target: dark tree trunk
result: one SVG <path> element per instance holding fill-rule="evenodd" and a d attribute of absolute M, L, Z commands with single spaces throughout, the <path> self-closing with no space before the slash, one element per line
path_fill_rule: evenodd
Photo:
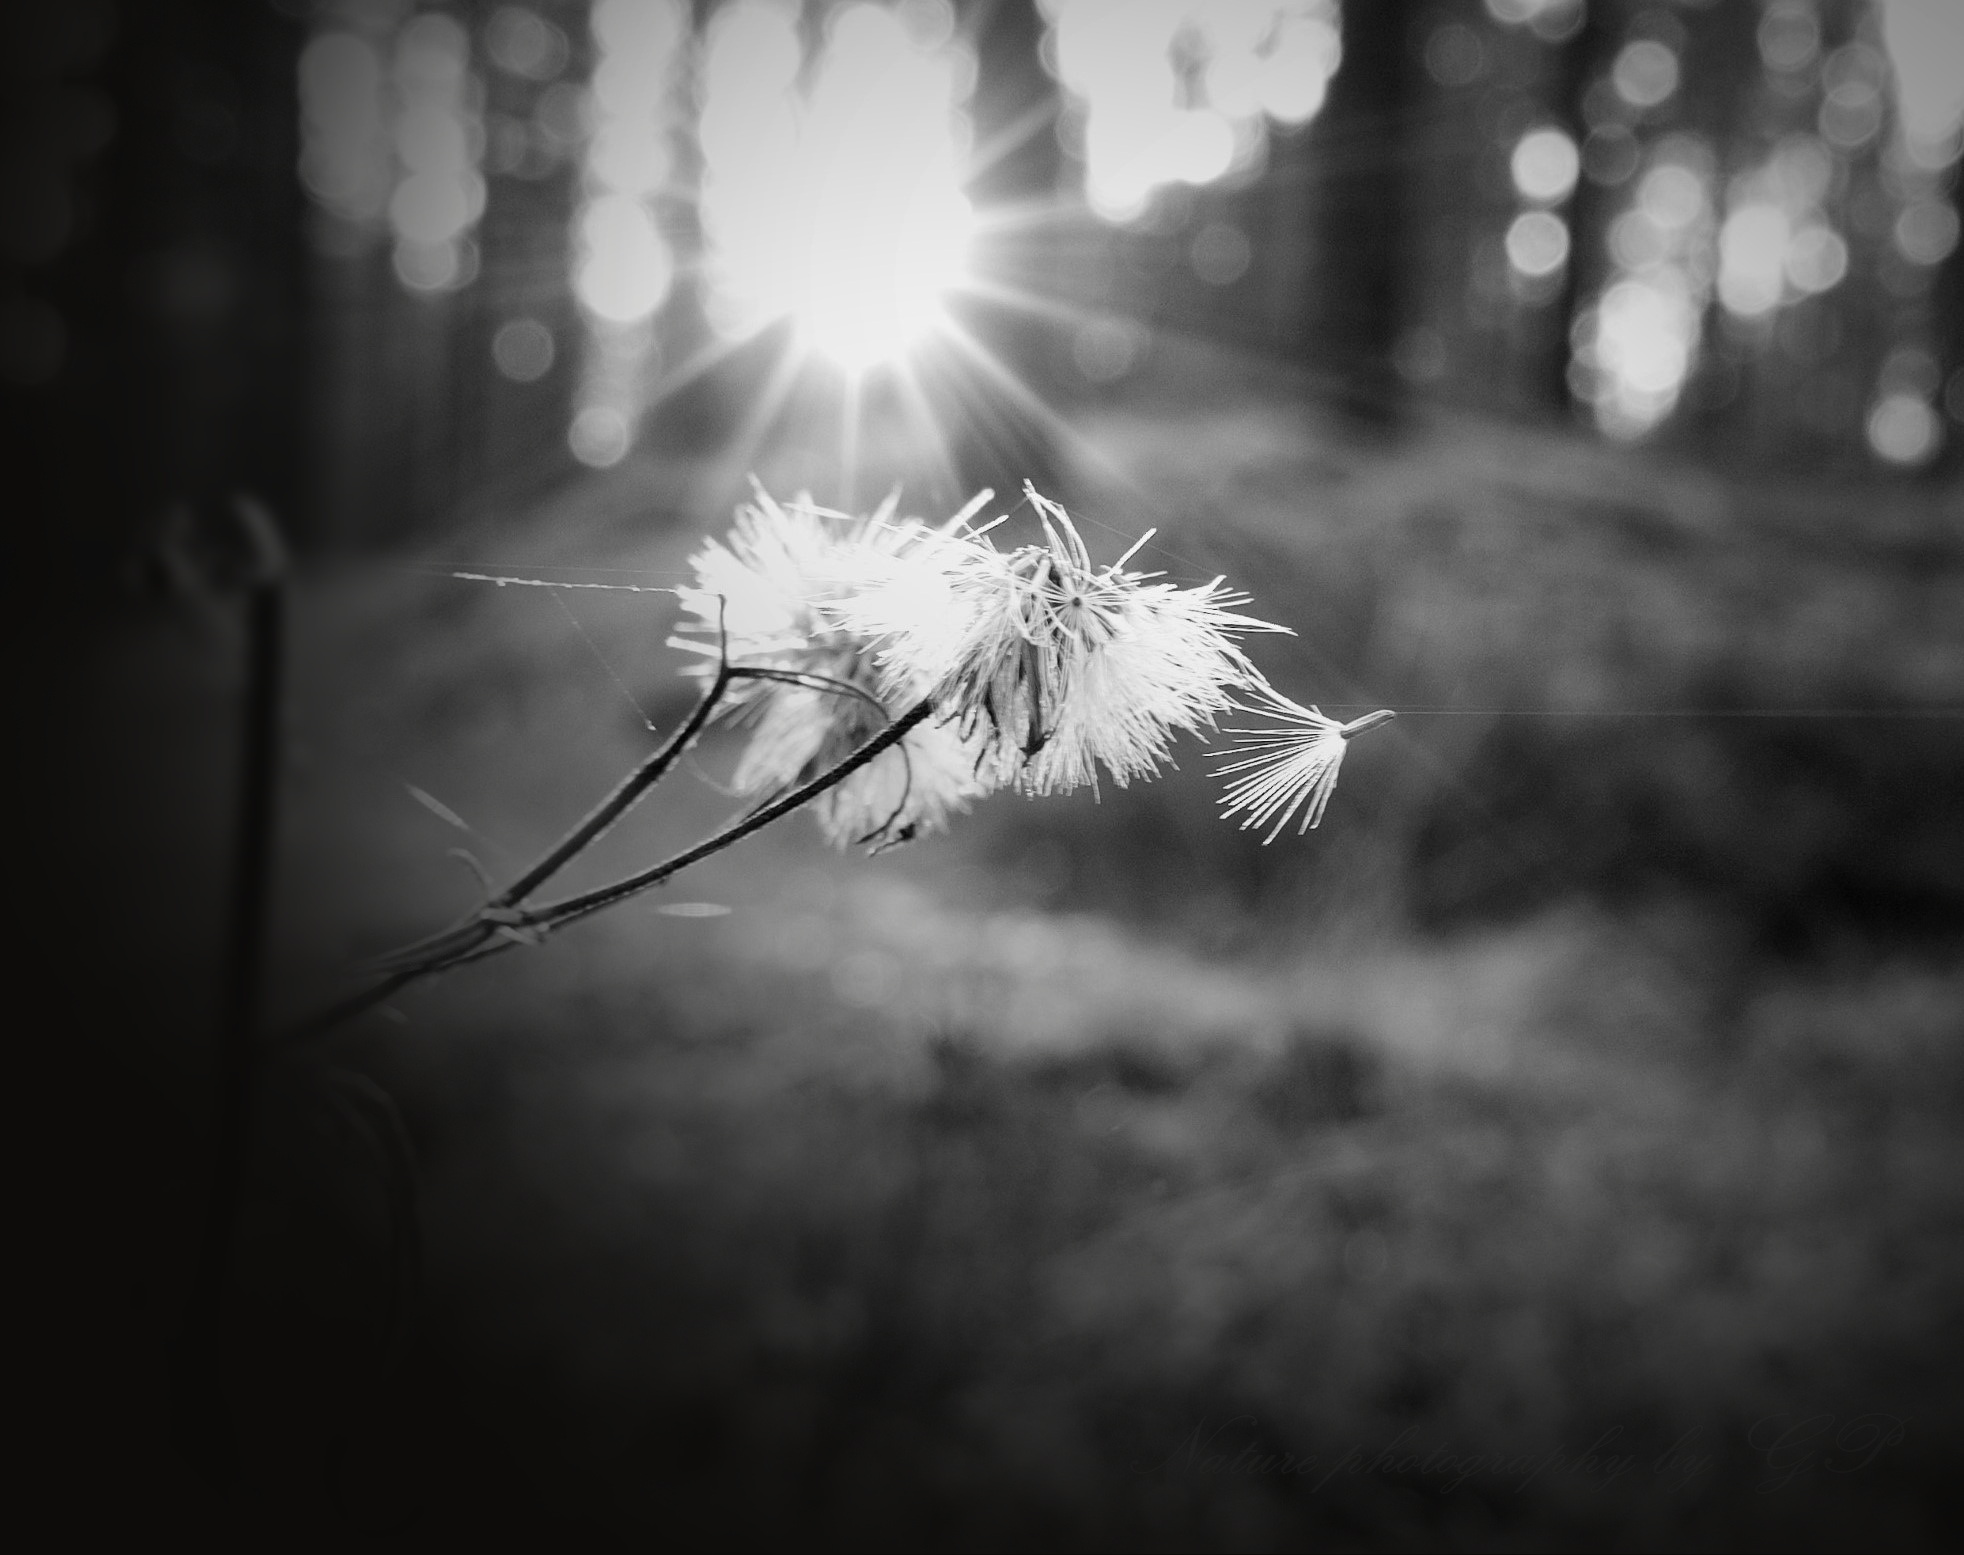
<path fill-rule="evenodd" d="M 1952 487 L 1953 500 L 1964 510 L 1964 501 L 1953 484 L 1964 478 L 1964 241 L 1954 245 L 1938 270 L 1934 292 L 1935 317 L 1932 342 L 1942 375 L 1938 396 L 1938 410 L 1943 419 L 1944 447 L 1929 471 L 1933 479 Z M 1952 207 L 1964 226 L 1964 180 L 1953 180 L 1950 192 Z"/>
<path fill-rule="evenodd" d="M 1401 419 L 1404 395 L 1392 362 L 1404 314 L 1404 212 L 1405 154 L 1413 96 L 1410 0 L 1351 0 L 1343 8 L 1341 61 L 1309 153 L 1322 190 L 1315 243 L 1319 259 L 1309 281 L 1322 299 L 1313 312 L 1318 334 L 1304 345 L 1304 359 L 1313 371 L 1329 374 L 1336 403 L 1359 423 L 1388 429 Z"/>
<path fill-rule="evenodd" d="M 296 175 L 298 26 L 270 6 L 242 8 L 215 0 L 123 7 L 116 79 L 120 124 L 108 216 L 124 272 L 123 295 L 110 303 L 120 313 L 121 401 L 112 420 L 122 449 L 124 510 L 134 516 L 171 500 L 213 501 L 246 487 L 263 495 L 290 534 L 305 537 L 313 528 L 301 433 L 306 382 L 301 194 Z"/>
<path fill-rule="evenodd" d="M 958 502 L 980 486 L 1014 493 L 1026 479 L 1049 491 L 1057 487 L 1057 461 L 1051 428 L 1040 406 L 1056 402 L 1049 380 L 1055 320 L 992 302 L 963 307 L 959 323 L 1004 372 L 1001 379 L 961 358 L 934 374 L 936 408 L 949 437 L 958 491 L 944 494 Z M 1062 158 L 1055 130 L 1059 88 L 1040 64 L 1039 52 L 1046 24 L 1033 0 L 973 0 L 961 9 L 961 30 L 976 52 L 979 75 L 970 107 L 979 168 L 967 191 L 979 212 L 1015 210 L 1026 215 L 1055 206 Z M 996 284 L 1038 297 L 1053 296 L 1056 233 L 1039 222 L 1020 219 L 973 257 L 978 270 Z"/>
<path fill-rule="evenodd" d="M 1572 356 L 1570 334 L 1577 312 L 1601 289 L 1608 270 L 1605 239 L 1613 202 L 1607 190 L 1587 176 L 1579 176 L 1566 215 L 1570 232 L 1570 251 L 1559 294 L 1551 310 L 1552 324 L 1538 377 L 1545 404 L 1559 416 L 1568 416 L 1576 406 L 1568 380 Z M 1554 106 L 1564 128 L 1580 149 L 1590 131 L 1583 110 L 1584 95 L 1609 63 L 1619 37 L 1611 5 L 1595 0 L 1584 7 L 1584 21 L 1562 48 L 1556 81 Z"/>
<path fill-rule="evenodd" d="M 48 565 L 98 589 L 139 549 L 146 529 L 172 503 L 224 501 L 241 488 L 261 493 L 289 532 L 305 539 L 313 526 L 301 431 L 306 376 L 300 205 L 295 169 L 297 25 L 270 6 L 240 7 L 213 0 L 163 0 L 117 8 L 13 7 L 3 35 L 11 68 L 39 86 L 9 101 L 10 147 L 40 170 L 49 193 L 49 225 L 10 245 L 1 284 L 51 321 L 52 354 L 5 385 L 11 472 L 33 490 L 34 524 L 10 526 L 10 542 L 31 572 Z M 102 104 L 81 122 L 100 125 L 85 146 L 49 103 Z"/>

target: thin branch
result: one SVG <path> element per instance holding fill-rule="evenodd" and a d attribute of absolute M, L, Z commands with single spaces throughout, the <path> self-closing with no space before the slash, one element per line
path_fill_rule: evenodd
<path fill-rule="evenodd" d="M 887 724 L 892 723 L 892 715 L 883 703 L 862 688 L 848 681 L 814 672 L 781 670 L 776 668 L 739 666 L 732 670 L 732 678 L 750 678 L 794 685 L 804 688 L 852 697 L 866 704 Z M 763 797 L 742 819 L 761 813 L 791 791 L 795 784 L 786 784 Z"/>
<path fill-rule="evenodd" d="M 531 892 L 607 831 L 640 797 L 662 777 L 703 728 L 727 690 L 732 677 L 725 652 L 716 675 L 688 719 L 661 749 L 620 783 L 592 812 L 533 866 L 487 904 L 491 909 L 510 908 L 523 901 Z"/>
<path fill-rule="evenodd" d="M 512 922 L 512 909 L 566 861 L 596 840 L 639 796 L 662 777 L 714 709 L 722 692 L 713 681 L 691 719 L 648 763 L 629 776 L 595 811 L 531 870 L 503 892 L 493 892 L 487 884 L 485 903 L 450 925 L 372 959 L 367 966 L 376 973 L 388 974 L 469 950 L 491 938 L 502 922 Z M 890 719 L 884 705 L 861 688 L 833 677 L 766 667 L 725 665 L 717 679 L 727 681 L 744 679 L 769 680 L 855 697 Z M 450 850 L 474 863 L 460 850 Z"/>
<path fill-rule="evenodd" d="M 504 890 L 490 895 L 483 905 L 457 923 L 380 956 L 371 964 L 386 974 L 385 985 L 403 970 L 418 976 L 427 964 L 467 951 L 493 937 L 512 917 L 513 910 L 545 881 L 602 836 L 650 788 L 662 778 L 702 730 L 740 672 L 729 666 L 727 636 L 719 595 L 719 669 L 688 718 L 662 747 L 619 783 L 593 810 L 530 868 Z M 370 991 L 322 1016 L 334 1024 L 368 1007 Z"/>
<path fill-rule="evenodd" d="M 731 678 L 764 680 L 794 685 L 809 689 L 853 697 L 868 704 L 884 717 L 891 718 L 883 703 L 862 688 L 845 680 L 812 672 L 787 670 L 764 666 L 735 666 L 730 671 Z"/>
<path fill-rule="evenodd" d="M 924 701 L 892 722 L 886 729 L 824 773 L 779 800 L 669 860 L 610 885 L 528 911 L 522 915 L 525 926 L 539 932 L 549 932 L 652 887 L 690 865 L 723 850 L 822 794 L 899 742 L 933 712 L 932 702 Z"/>
<path fill-rule="evenodd" d="M 533 944 L 576 921 L 650 889 L 689 866 L 722 851 L 824 793 L 896 745 L 934 711 L 931 702 L 923 701 L 831 768 L 769 806 L 755 812 L 670 859 L 604 887 L 530 909 L 513 906 L 502 909 L 499 921 L 481 923 L 469 941 L 452 947 L 435 947 L 417 962 L 399 967 L 379 982 L 335 1004 L 297 1029 L 295 1040 L 314 1038 L 383 1003 L 409 984 L 503 952 L 519 944 Z"/>
<path fill-rule="evenodd" d="M 261 1064 L 259 1008 L 262 1001 L 275 854 L 280 745 L 286 648 L 287 552 L 272 515 L 252 497 L 240 495 L 227 511 L 245 548 L 246 684 L 240 729 L 237 810 L 225 978 L 215 1059 L 218 1073 L 209 1195 L 194 1277 L 190 1332 L 181 1364 L 218 1467 L 232 1452 L 234 1419 L 223 1391 L 203 1367 L 218 1368 L 224 1290 L 235 1256 L 248 1171 L 250 1117 Z"/>

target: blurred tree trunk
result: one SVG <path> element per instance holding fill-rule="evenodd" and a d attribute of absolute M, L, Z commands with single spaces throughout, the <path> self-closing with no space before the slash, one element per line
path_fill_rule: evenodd
<path fill-rule="evenodd" d="M 1342 11 L 1342 58 L 1312 140 L 1311 154 L 1321 178 L 1321 198 L 1314 203 L 1316 267 L 1309 278 L 1320 302 L 1313 310 L 1318 338 L 1306 343 L 1305 360 L 1313 369 L 1330 373 L 1334 402 L 1360 424 L 1389 429 L 1403 418 L 1403 387 L 1393 364 L 1404 308 L 1406 150 L 1413 97 L 1410 0 L 1348 0 Z"/>
<path fill-rule="evenodd" d="M 1056 206 L 1063 155 L 1056 133 L 1060 89 L 1041 64 L 1040 48 L 1047 22 L 1031 0 L 970 0 L 960 8 L 961 30 L 977 53 L 977 85 L 970 105 L 978 170 L 967 191 L 979 211 L 1015 211 L 1021 217 L 975 254 L 976 269 L 1001 286 L 1039 296 L 1052 295 L 1057 233 L 1048 221 Z M 963 308 L 959 323 L 1003 370 L 1001 377 L 965 358 L 934 378 L 936 410 L 949 438 L 960 492 L 951 494 L 958 502 L 980 486 L 1014 493 L 1027 478 L 1041 489 L 1056 489 L 1057 456 L 1045 406 L 1055 402 L 1052 380 L 1054 319 L 991 302 Z"/>
<path fill-rule="evenodd" d="M 1763 165 L 1782 136 L 1808 131 L 1818 106 L 1817 97 L 1774 98 L 1757 45 L 1758 14 L 1753 7 L 1721 7 L 1677 13 L 1686 31 L 1682 83 L 1674 103 L 1673 128 L 1699 138 L 1712 157 L 1713 245 L 1726 214 L 1727 189 L 1733 179 Z M 1687 376 L 1673 430 L 1681 440 L 1706 453 L 1726 456 L 1750 447 L 1763 456 L 1790 457 L 1806 450 L 1795 445 L 1796 405 L 1811 384 L 1769 332 L 1753 324 L 1743 328 L 1727 313 L 1713 284 L 1704 301 L 1700 346 Z M 1832 37 L 1835 16 L 1824 16 L 1823 54 L 1840 40 Z"/>
<path fill-rule="evenodd" d="M 579 182 L 578 164 L 569 158 L 549 168 L 487 173 L 487 202 L 478 233 L 482 254 L 481 275 L 469 290 L 478 300 L 473 314 L 464 318 L 458 368 L 465 382 L 482 385 L 481 392 L 460 397 L 459 409 L 470 408 L 474 421 L 465 472 L 466 489 L 502 509 L 518 510 L 575 469 L 567 440 L 581 364 L 583 322 L 571 290 L 563 281 L 568 263 L 568 234 L 576 217 Z M 571 47 L 567 68 L 554 81 L 536 81 L 497 68 L 486 71 L 487 122 L 521 125 L 532 118 L 545 91 L 558 80 L 577 79 L 588 67 L 589 45 L 575 17 L 568 17 Z M 514 381 L 497 368 L 492 347 L 501 328 L 518 319 L 541 323 L 553 341 L 551 365 L 532 381 Z"/>
<path fill-rule="evenodd" d="M 1964 483 L 1964 241 L 1956 243 L 1939 268 L 1934 295 L 1935 318 L 1932 342 L 1939 366 L 1938 412 L 1943 418 L 1944 448 L 1931 470 L 1932 478 L 1950 487 L 1957 518 L 1964 518 L 1964 494 L 1955 483 Z M 1950 189 L 1950 204 L 1964 231 L 1964 178 L 1953 177 Z"/>
<path fill-rule="evenodd" d="M 1313 126 L 1271 131 L 1268 166 L 1258 186 L 1250 234 L 1253 248 L 1250 276 L 1257 327 L 1265 331 L 1271 350 L 1299 359 L 1306 357 L 1315 338 L 1310 275 L 1314 260 L 1316 194 L 1313 182 L 1318 146 Z"/>
<path fill-rule="evenodd" d="M 678 197 L 663 214 L 663 229 L 674 245 L 675 277 L 671 295 L 657 317 L 657 341 L 664 377 L 716 349 L 719 342 L 706 313 L 706 280 L 703 267 L 708 247 L 699 204 L 705 166 L 694 113 L 680 114 L 672 141 L 674 183 Z M 735 413 L 723 380 L 714 374 L 694 380 L 684 392 L 659 395 L 650 409 L 646 435 L 652 447 L 665 452 L 699 454 L 717 447 L 726 436 L 730 416 Z M 716 0 L 691 0 L 682 90 L 693 103 L 693 85 L 701 65 L 708 29 L 717 9 Z"/>
<path fill-rule="evenodd" d="M 1606 241 L 1613 203 L 1606 188 L 1588 176 L 1579 176 L 1567 210 L 1571 242 L 1560 293 L 1550 311 L 1552 324 L 1538 376 L 1546 405 L 1561 418 L 1571 415 L 1578 406 L 1568 378 L 1572 357 L 1571 333 L 1577 313 L 1601 290 L 1608 273 Z M 1587 0 L 1581 25 L 1561 48 L 1553 105 L 1561 126 L 1580 149 L 1591 131 L 1584 110 L 1584 99 L 1592 83 L 1603 74 L 1613 56 L 1619 34 L 1607 0 Z"/>
<path fill-rule="evenodd" d="M 19 6 L 0 11 L 0 132 L 12 201 L 0 214 L 0 358 L 0 448 L 16 519 L 5 526 L 7 584 L 17 594 L 15 618 L 41 610 L 52 596 L 47 579 L 95 585 L 129 537 L 131 460 L 104 457 L 121 429 L 129 303 L 125 259 L 116 239 L 125 223 L 115 123 L 131 116 L 113 97 L 125 71 L 111 41 L 110 17 L 78 4 L 65 10 Z M 102 130 L 78 147 L 53 112 L 65 95 L 69 105 L 96 109 Z"/>
<path fill-rule="evenodd" d="M 242 488 L 262 494 L 294 537 L 308 537 L 316 529 L 302 435 L 306 388 L 303 205 L 297 177 L 297 63 L 302 30 L 270 6 L 239 9 L 216 0 L 173 0 L 122 8 L 111 76 L 119 121 L 102 217 L 118 273 L 99 303 L 114 323 L 105 342 L 110 363 L 97 432 L 117 453 L 113 485 L 102 493 L 120 530 L 173 501 L 217 501 Z"/>

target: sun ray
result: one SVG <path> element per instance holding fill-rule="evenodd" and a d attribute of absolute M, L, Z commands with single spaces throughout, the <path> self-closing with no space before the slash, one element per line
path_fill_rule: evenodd
<path fill-rule="evenodd" d="M 1061 102 L 1047 98 L 1031 106 L 994 132 L 970 152 L 968 181 L 977 182 L 1000 163 L 1049 130 L 1059 115 Z"/>
<path fill-rule="evenodd" d="M 912 363 L 904 360 L 894 366 L 891 375 L 896 401 L 909 430 L 921 440 L 935 496 L 951 501 L 960 501 L 960 476 L 947 433 L 936 414 Z"/>
<path fill-rule="evenodd" d="M 690 387 L 749 346 L 755 337 L 730 339 L 715 338 L 693 352 L 672 370 L 663 374 L 651 391 L 647 404 L 651 409 Z"/>
<path fill-rule="evenodd" d="M 736 488 L 742 482 L 797 385 L 805 364 L 804 354 L 793 344 L 787 344 L 777 353 L 766 380 L 750 402 L 742 418 L 733 429 L 718 456 L 710 462 L 697 483 L 701 496 Z"/>
<path fill-rule="evenodd" d="M 1048 296 L 1002 281 L 972 275 L 960 288 L 960 294 L 1015 311 L 1068 324 L 1080 325 L 1111 316 L 1109 310 L 1098 309 L 1066 299 Z"/>
<path fill-rule="evenodd" d="M 975 232 L 978 240 L 1019 235 L 1051 229 L 1060 229 L 1068 233 L 1079 231 L 1089 234 L 1095 230 L 1085 225 L 1093 217 L 1082 201 L 1058 196 L 1043 196 L 1024 199 L 998 199 L 977 208 Z"/>
<path fill-rule="evenodd" d="M 1085 436 L 1076 424 L 1045 400 L 993 352 L 966 329 L 955 326 L 942 333 L 971 367 L 1005 396 L 1013 406 L 1032 419 L 1080 467 L 1093 473 L 1098 480 L 1157 513 L 1164 508 L 1094 441 Z M 1094 527 L 1113 527 L 1094 521 Z"/>

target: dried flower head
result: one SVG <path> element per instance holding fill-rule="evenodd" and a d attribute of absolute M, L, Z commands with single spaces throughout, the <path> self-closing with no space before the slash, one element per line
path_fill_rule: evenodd
<path fill-rule="evenodd" d="M 684 606 L 696 619 L 683 622 L 671 645 L 717 660 L 725 632 L 731 661 L 792 669 L 807 668 L 812 653 L 853 645 L 822 610 L 826 601 L 838 594 L 858 553 L 895 554 L 905 550 L 915 521 L 894 519 L 895 498 L 890 498 L 874 514 L 858 518 L 819 507 L 805 499 L 782 505 L 760 486 L 753 484 L 754 501 L 739 508 L 727 538 L 709 540 L 691 560 L 697 588 L 683 593 Z"/>
<path fill-rule="evenodd" d="M 1396 716 L 1391 710 L 1379 710 L 1346 724 L 1325 716 L 1315 706 L 1303 707 L 1262 682 L 1254 686 L 1255 702 L 1241 710 L 1277 721 L 1275 727 L 1227 728 L 1233 745 L 1217 755 L 1240 758 L 1221 768 L 1221 774 L 1246 773 L 1227 788 L 1223 820 L 1247 811 L 1241 830 L 1275 824 L 1263 844 L 1272 842 L 1306 803 L 1299 834 L 1320 825 L 1351 737 Z"/>
<path fill-rule="evenodd" d="M 980 774 L 993 784 L 1016 783 L 1029 793 L 1048 794 L 1096 783 L 1100 765 L 1122 786 L 1165 761 L 1173 733 L 1210 728 L 1236 688 L 1258 677 L 1234 639 L 1249 631 L 1285 630 L 1235 612 L 1246 600 L 1215 582 L 1185 589 L 1126 568 L 1151 531 L 1109 567 L 1096 567 L 1065 509 L 1025 487 L 1046 539 L 1004 554 L 981 532 L 938 531 L 916 556 L 923 575 L 860 590 L 831 608 L 837 617 L 879 644 L 885 682 L 925 687 L 945 716 L 980 750 Z"/>
<path fill-rule="evenodd" d="M 893 496 L 871 515 L 855 517 L 803 502 L 781 505 L 758 487 L 754 502 L 741 509 L 726 541 L 711 540 L 693 559 L 698 588 L 684 596 L 693 617 L 671 643 L 705 656 L 702 672 L 720 656 L 726 632 L 730 664 L 768 674 L 738 679 L 726 704 L 752 731 L 733 781 L 738 793 L 764 800 L 804 784 L 845 758 L 926 694 L 926 685 L 879 673 L 871 642 L 830 608 L 871 581 L 912 579 L 914 588 L 933 587 L 940 574 L 911 560 L 936 534 L 917 519 L 897 518 Z M 977 756 L 949 729 L 926 723 L 815 801 L 813 811 L 826 835 L 838 845 L 887 845 L 938 829 L 988 788 L 977 774 Z"/>
<path fill-rule="evenodd" d="M 698 582 L 678 644 L 715 659 L 727 634 L 729 663 L 741 672 L 728 703 L 752 732 L 734 779 L 738 792 L 767 800 L 808 783 L 842 762 L 904 712 L 930 703 L 935 716 L 813 800 L 814 812 L 834 842 L 886 844 L 939 828 L 981 794 L 1012 783 L 1031 795 L 1065 792 L 1109 775 L 1121 786 L 1157 770 L 1177 733 L 1206 731 L 1231 706 L 1275 721 L 1276 727 L 1232 729 L 1226 816 L 1244 815 L 1243 828 L 1271 826 L 1269 842 L 1301 811 L 1303 832 L 1320 823 L 1350 737 L 1394 715 L 1385 710 L 1344 725 L 1275 692 L 1248 661 L 1237 640 L 1248 632 L 1287 630 L 1239 613 L 1246 600 L 1216 581 L 1184 588 L 1127 567 L 1151 532 L 1111 565 L 1097 567 L 1065 509 L 1026 486 L 1044 540 L 1006 552 L 968 521 L 987 493 L 938 528 L 895 514 L 895 499 L 859 518 L 801 502 L 781 506 L 759 487 L 725 540 L 709 542 L 694 560 Z"/>
<path fill-rule="evenodd" d="M 909 731 L 897 747 L 884 752 L 812 801 L 811 811 L 827 838 L 842 849 L 855 845 L 889 846 L 937 831 L 987 790 L 975 775 L 975 754 L 949 725 L 928 722 Z M 752 732 L 732 782 L 738 792 L 765 800 L 800 786 L 838 764 L 882 730 L 891 718 L 865 685 L 843 680 L 826 687 L 776 681 L 745 715 Z"/>

